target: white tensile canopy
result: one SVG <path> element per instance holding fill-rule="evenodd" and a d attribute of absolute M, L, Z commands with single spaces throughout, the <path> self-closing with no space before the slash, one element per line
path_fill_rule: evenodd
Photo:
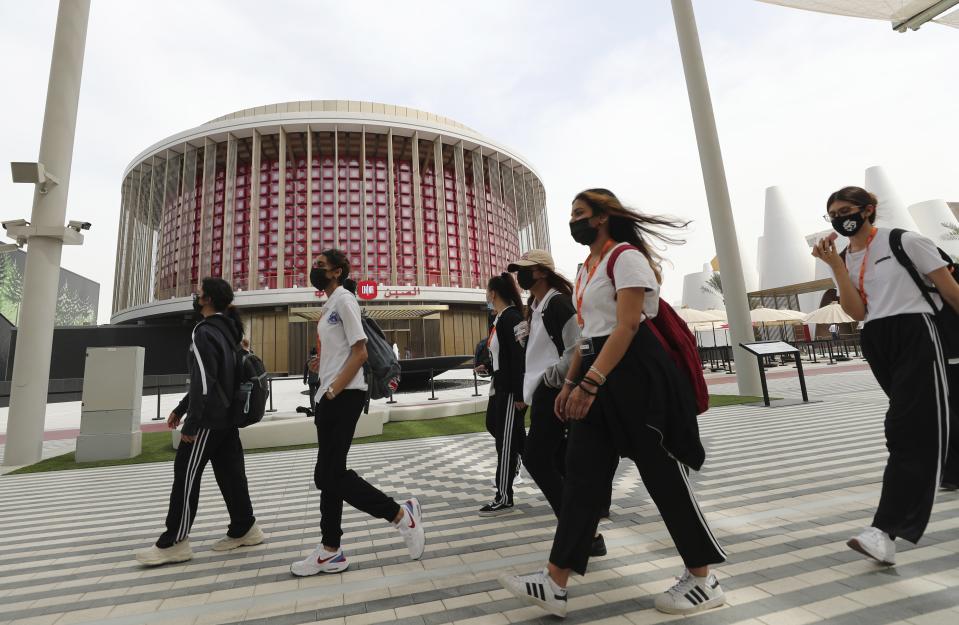
<path fill-rule="evenodd" d="M 834 302 L 808 314 L 805 318 L 805 323 L 812 324 L 826 324 L 849 323 L 856 321 L 844 311 L 838 302 Z"/>
<path fill-rule="evenodd" d="M 750 311 L 750 317 L 753 323 L 768 323 L 791 322 L 802 321 L 805 317 L 805 315 L 796 311 L 780 309 L 774 309 L 763 307 L 759 307 Z"/>
<path fill-rule="evenodd" d="M 893 29 L 899 32 L 904 32 L 908 29 L 915 30 L 930 21 L 945 25 L 959 28 L 959 10 L 946 14 L 951 9 L 959 4 L 959 0 L 758 0 L 766 3 L 831 14 L 887 21 L 893 25 Z"/>
<path fill-rule="evenodd" d="M 684 307 L 676 309 L 676 314 L 688 324 L 695 324 L 721 321 L 725 321 L 725 315 L 721 318 L 709 312 L 691 308 Z"/>

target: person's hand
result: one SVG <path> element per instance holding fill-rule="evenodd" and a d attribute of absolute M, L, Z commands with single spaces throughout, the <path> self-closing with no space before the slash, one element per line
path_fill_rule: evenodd
<path fill-rule="evenodd" d="M 835 237 L 830 236 L 821 240 L 813 247 L 812 254 L 815 258 L 822 260 L 835 271 L 843 268 L 844 262 L 837 250 L 835 244 Z"/>
<path fill-rule="evenodd" d="M 312 357 L 309 362 L 309 370 L 314 373 L 318 373 L 319 369 L 319 357 Z"/>
<path fill-rule="evenodd" d="M 181 434 L 181 442 L 188 443 L 192 443 L 195 441 L 196 437 L 194 434 L 193 436 L 189 435 Z"/>
<path fill-rule="evenodd" d="M 565 412 L 567 419 L 576 421 L 584 419 L 588 413 L 592 404 L 596 397 L 585 392 L 581 387 L 577 386 L 570 394 L 565 407 Z"/>
<path fill-rule="evenodd" d="M 526 408 L 527 404 L 522 401 L 514 401 L 514 406 L 515 410 L 520 411 Z"/>
<path fill-rule="evenodd" d="M 565 410 L 571 389 L 570 385 L 564 384 L 554 403 L 554 415 L 561 421 L 565 422 L 567 418 Z"/>
<path fill-rule="evenodd" d="M 167 419 L 167 425 L 169 429 L 176 429 L 179 425 L 182 419 L 182 417 L 178 415 L 174 412 L 171 412 Z"/>

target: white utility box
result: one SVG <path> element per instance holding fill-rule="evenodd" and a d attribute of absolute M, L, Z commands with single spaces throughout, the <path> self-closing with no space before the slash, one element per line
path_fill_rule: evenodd
<path fill-rule="evenodd" d="M 83 388 L 80 434 L 77 439 L 76 458 L 77 462 L 132 458 L 141 454 L 142 438 L 140 425 L 145 348 L 136 346 L 125 347 L 87 348 Z"/>

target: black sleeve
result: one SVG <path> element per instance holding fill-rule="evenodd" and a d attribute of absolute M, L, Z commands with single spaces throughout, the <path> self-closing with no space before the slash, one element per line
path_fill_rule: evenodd
<path fill-rule="evenodd" d="M 500 367 L 501 375 L 506 375 L 508 382 L 508 392 L 512 393 L 518 402 L 523 398 L 523 387 L 525 371 L 525 349 L 517 340 L 515 334 L 515 326 L 524 319 L 517 309 L 513 308 L 501 316 L 497 328 L 497 335 L 500 347 Z"/>
<path fill-rule="evenodd" d="M 546 308 L 543 312 L 543 322 L 548 334 L 556 347 L 559 355 L 563 354 L 566 348 L 563 339 L 563 330 L 569 319 L 575 315 L 575 310 L 573 306 L 572 299 L 568 296 L 561 293 L 553 296 L 549 301 Z"/>
<path fill-rule="evenodd" d="M 196 360 L 188 394 L 189 412 L 181 433 L 188 435 L 195 435 L 199 428 L 199 419 L 203 416 L 207 403 L 212 393 L 216 392 L 215 386 L 218 382 L 220 360 L 217 355 L 216 341 L 207 328 L 198 328 L 195 332 L 194 352 L 193 356 Z"/>
<path fill-rule="evenodd" d="M 176 415 L 182 418 L 184 414 L 186 414 L 189 408 L 189 400 L 190 394 L 186 394 L 173 411 Z"/>

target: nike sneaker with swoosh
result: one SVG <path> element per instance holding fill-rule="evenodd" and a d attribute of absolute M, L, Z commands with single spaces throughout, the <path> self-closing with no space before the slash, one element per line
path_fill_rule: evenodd
<path fill-rule="evenodd" d="M 409 551 L 411 559 L 415 560 L 419 560 L 422 556 L 425 550 L 425 535 L 422 517 L 422 510 L 418 500 L 414 497 L 403 503 L 404 517 L 395 526 L 403 538 L 406 545 Z"/>
<path fill-rule="evenodd" d="M 327 551 L 321 544 L 305 559 L 292 564 L 290 569 L 292 574 L 296 576 L 303 577 L 312 576 L 321 573 L 335 574 L 345 571 L 350 566 L 341 547 L 335 553 Z"/>

